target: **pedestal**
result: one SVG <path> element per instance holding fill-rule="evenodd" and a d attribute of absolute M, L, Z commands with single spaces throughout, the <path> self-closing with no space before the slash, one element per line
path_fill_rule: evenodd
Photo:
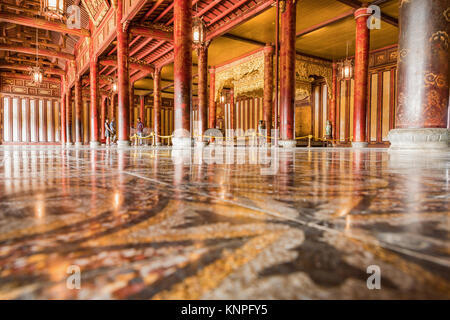
<path fill-rule="evenodd" d="M 296 146 L 296 140 L 279 140 L 278 142 L 280 147 L 287 148 L 295 148 Z"/>
<path fill-rule="evenodd" d="M 391 144 L 391 149 L 394 150 L 445 150 L 449 148 L 450 130 L 443 128 L 420 128 L 418 129 L 394 129 L 389 132 L 388 138 Z"/>

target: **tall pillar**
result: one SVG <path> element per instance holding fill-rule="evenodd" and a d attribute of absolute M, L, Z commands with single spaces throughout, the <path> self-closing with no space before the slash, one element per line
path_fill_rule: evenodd
<path fill-rule="evenodd" d="M 124 24 L 121 22 L 123 14 L 123 0 L 117 0 L 116 18 L 117 24 L 116 28 L 117 36 L 117 63 L 118 85 L 118 117 L 117 122 L 118 142 L 118 146 L 129 146 L 129 110 L 130 106 L 129 91 L 129 75 L 128 52 L 128 34 L 124 28 Z"/>
<path fill-rule="evenodd" d="M 215 68 L 213 67 L 209 69 L 210 78 L 210 82 L 209 95 L 210 93 L 209 102 L 209 121 L 208 125 L 210 129 L 215 129 L 216 127 L 216 113 L 215 92 Z"/>
<path fill-rule="evenodd" d="M 160 82 L 161 70 L 160 68 L 155 68 L 154 77 L 153 76 L 154 82 L 154 93 L 153 118 L 153 122 L 155 138 L 156 145 L 160 145 L 160 140 L 159 135 L 161 135 L 161 86 Z"/>
<path fill-rule="evenodd" d="M 78 74 L 77 77 L 75 81 L 75 145 L 77 146 L 81 146 L 82 144 L 82 89 L 81 78 Z"/>
<path fill-rule="evenodd" d="M 450 0 L 433 0 L 423 1 L 418 0 L 414 1 L 402 1 L 399 12 L 400 16 L 400 24 L 398 70 L 398 103 L 395 122 L 395 129 L 390 131 L 389 138 L 391 149 L 448 149 L 449 137 L 448 111 L 449 99 L 449 40 L 448 35 L 450 31 Z"/>
<path fill-rule="evenodd" d="M 134 84 L 130 81 L 129 85 L 130 95 L 129 93 L 130 105 L 129 112 L 130 116 L 129 117 L 130 121 L 130 125 L 131 127 L 135 127 L 135 126 L 137 119 L 134 118 L 134 107 L 135 109 L 134 102 Z"/>
<path fill-rule="evenodd" d="M 101 139 L 99 140 L 103 141 L 106 139 L 105 132 L 105 120 L 107 115 L 106 114 L 107 104 L 106 106 L 107 101 L 107 97 L 105 96 L 103 96 L 101 100 L 102 101 L 101 108 L 101 121 L 100 119 L 101 128 L 100 133 L 101 131 Z"/>
<path fill-rule="evenodd" d="M 271 142 L 270 137 L 272 125 L 273 89 L 273 48 L 271 45 L 267 45 L 264 49 L 264 90 L 263 113 L 263 118 L 265 122 L 266 128 L 267 142 L 269 143 Z"/>
<path fill-rule="evenodd" d="M 67 86 L 66 91 L 66 100 L 65 121 L 66 127 L 65 125 L 66 137 L 66 145 L 71 145 L 72 143 L 72 129 L 71 125 L 74 121 L 71 121 L 72 99 L 72 95 L 71 88 Z"/>
<path fill-rule="evenodd" d="M 98 59 L 95 55 L 94 49 L 94 45 L 92 37 L 89 42 L 90 64 L 90 146 L 94 148 L 100 145 L 99 141 L 98 126 Z"/>
<path fill-rule="evenodd" d="M 66 125 L 66 93 L 67 95 L 66 77 L 62 75 L 61 79 L 61 83 L 60 88 L 61 88 L 61 92 L 60 115 L 60 120 L 61 126 L 60 124 L 61 139 L 61 143 L 63 147 L 67 142 L 66 137 L 66 129 L 65 131 Z"/>
<path fill-rule="evenodd" d="M 368 70 L 369 60 L 370 38 L 370 30 L 367 25 L 367 21 L 372 12 L 364 7 L 355 11 L 354 15 L 356 20 L 356 31 L 355 54 L 354 99 L 353 132 L 352 147 L 356 148 L 367 147 L 366 136 L 366 117 L 368 86 Z"/>
<path fill-rule="evenodd" d="M 140 95 L 140 103 L 139 116 L 141 120 L 145 127 L 145 97 L 144 95 Z"/>
<path fill-rule="evenodd" d="M 230 123 L 229 127 L 234 130 L 236 129 L 235 126 L 235 103 L 234 88 L 231 88 L 230 91 Z"/>
<path fill-rule="evenodd" d="M 332 65 L 332 85 L 331 83 L 332 89 L 331 87 L 332 92 L 331 97 L 329 111 L 329 119 L 331 123 L 332 127 L 332 139 L 336 139 L 336 108 L 337 86 L 337 63 L 334 62 Z"/>
<path fill-rule="evenodd" d="M 295 68 L 296 52 L 295 48 L 296 32 L 296 0 L 285 1 L 285 9 L 281 13 L 281 37 L 280 60 L 281 64 L 280 81 L 280 137 L 279 144 L 284 147 L 295 147 L 296 143 L 294 132 L 294 112 L 295 90 Z"/>
<path fill-rule="evenodd" d="M 199 137 L 196 139 L 198 144 L 204 142 L 202 136 L 206 131 L 208 127 L 207 113 L 208 103 L 208 81 L 207 77 L 208 71 L 208 44 L 202 44 L 197 47 L 198 61 L 198 95 L 199 103 L 198 107 L 199 119 L 199 127 L 200 131 L 198 133 Z"/>
<path fill-rule="evenodd" d="M 192 75 L 192 0 L 174 0 L 174 94 L 175 98 L 174 105 L 174 125 L 175 131 L 172 141 L 174 148 L 186 148 L 191 147 L 190 120 L 191 93 Z"/>

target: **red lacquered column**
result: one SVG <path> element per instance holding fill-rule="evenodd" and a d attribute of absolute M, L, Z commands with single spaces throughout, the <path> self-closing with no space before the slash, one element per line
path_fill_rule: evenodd
<path fill-rule="evenodd" d="M 447 149 L 450 138 L 448 119 L 449 115 L 449 83 L 450 79 L 449 60 L 450 8 L 450 0 L 421 1 L 402 1 L 399 8 L 400 22 L 398 61 L 398 99 L 395 122 L 395 129 L 390 131 L 389 138 L 392 149 Z"/>
<path fill-rule="evenodd" d="M 215 93 L 215 68 L 210 68 L 209 70 L 210 78 L 210 82 L 209 95 L 210 93 L 209 102 L 209 123 L 208 125 L 210 129 L 215 129 L 216 125 L 216 114 Z"/>
<path fill-rule="evenodd" d="M 208 81 L 207 77 L 208 69 L 208 47 L 206 43 L 205 45 L 201 45 L 197 48 L 198 60 L 198 95 L 199 103 L 198 107 L 199 117 L 200 124 L 199 125 L 200 130 L 199 134 L 198 141 L 203 141 L 202 136 L 206 131 L 208 126 L 207 114 L 208 102 L 208 97 L 207 93 Z"/>
<path fill-rule="evenodd" d="M 99 145 L 98 124 L 98 60 L 94 52 L 94 48 L 93 39 L 91 38 L 89 42 L 90 64 L 90 146 L 95 148 Z"/>
<path fill-rule="evenodd" d="M 72 99 L 72 95 L 71 88 L 67 87 L 66 88 L 66 105 L 65 120 L 66 128 L 65 126 L 66 136 L 66 145 L 71 145 L 72 143 L 72 128 L 71 123 Z"/>
<path fill-rule="evenodd" d="M 366 8 L 361 8 L 355 11 L 356 27 L 355 61 L 354 108 L 353 132 L 352 147 L 367 147 L 366 136 L 366 116 L 368 85 L 368 70 L 369 60 L 370 38 L 370 30 L 367 25 L 368 18 L 371 14 L 371 11 Z"/>
<path fill-rule="evenodd" d="M 264 66 L 265 67 L 264 72 L 264 92 L 263 117 L 265 122 L 266 128 L 267 142 L 270 143 L 271 141 L 270 137 L 271 133 L 272 123 L 272 119 L 273 87 L 273 46 L 267 45 L 264 50 L 265 59 Z"/>
<path fill-rule="evenodd" d="M 155 138 L 156 145 L 160 145 L 160 140 L 159 136 L 161 133 L 161 89 L 160 80 L 161 70 L 160 68 L 156 68 L 154 74 L 154 96 L 153 117 L 154 121 L 153 122 Z"/>
<path fill-rule="evenodd" d="M 332 82 L 331 87 L 332 93 L 330 102 L 329 115 L 329 119 L 332 125 L 332 139 L 336 139 L 336 107 L 337 87 L 337 64 L 333 62 L 332 67 Z"/>
<path fill-rule="evenodd" d="M 141 95 L 140 96 L 140 105 L 139 116 L 141 120 L 141 121 L 145 126 L 145 96 Z"/>
<path fill-rule="evenodd" d="M 107 106 L 106 105 L 107 101 L 107 97 L 105 96 L 102 97 L 101 112 L 101 122 L 100 120 L 101 128 L 101 141 L 103 141 L 106 139 L 105 134 L 105 126 L 106 110 Z"/>
<path fill-rule="evenodd" d="M 231 88 L 230 91 L 230 123 L 229 125 L 230 129 L 236 130 L 235 129 L 235 103 L 234 88 Z"/>
<path fill-rule="evenodd" d="M 123 0 L 117 0 L 116 18 L 117 24 L 116 30 L 117 36 L 117 62 L 118 84 L 118 117 L 117 121 L 118 141 L 118 146 L 127 146 L 130 144 L 129 139 L 129 110 L 130 106 L 129 89 L 129 76 L 128 53 L 128 33 L 124 30 L 124 26 L 121 22 L 123 15 Z"/>
<path fill-rule="evenodd" d="M 294 1 L 286 1 L 284 12 L 281 13 L 281 36 L 280 60 L 281 64 L 280 85 L 280 139 L 279 144 L 284 147 L 295 147 L 296 143 L 294 132 L 294 112 L 295 90 L 295 68 L 296 52 L 295 48 L 296 30 L 296 5 L 297 1 L 293 0 Z"/>
<path fill-rule="evenodd" d="M 77 74 L 77 78 L 75 81 L 75 145 L 77 146 L 81 146 L 82 144 L 82 138 L 83 138 L 81 133 L 82 127 L 82 88 L 81 79 Z"/>
<path fill-rule="evenodd" d="M 60 132 L 61 130 L 61 143 L 63 146 L 67 143 L 66 126 L 66 93 L 67 95 L 66 77 L 62 75 L 61 80 L 61 86 L 60 84 L 62 94 L 61 97 L 60 117 L 61 127 Z"/>
<path fill-rule="evenodd" d="M 174 94 L 175 98 L 174 105 L 174 120 L 175 136 L 172 140 L 173 146 L 183 148 L 191 146 L 190 125 L 191 81 L 192 83 L 192 0 L 174 0 Z"/>

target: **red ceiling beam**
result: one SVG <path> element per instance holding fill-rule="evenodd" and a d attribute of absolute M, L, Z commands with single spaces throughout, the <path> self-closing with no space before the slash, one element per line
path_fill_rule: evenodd
<path fill-rule="evenodd" d="M 141 36 L 149 38 L 157 39 L 166 41 L 171 42 L 173 41 L 173 33 L 153 28 L 146 26 L 132 26 L 129 28 L 129 32 L 134 35 Z"/>
<path fill-rule="evenodd" d="M 31 75 L 27 75 L 14 73 L 2 73 L 4 72 L 0 73 L 0 76 L 4 78 L 9 78 L 27 80 L 32 80 L 32 79 Z M 61 80 L 58 78 L 50 78 L 44 77 L 43 80 L 49 82 L 59 84 L 61 83 Z"/>
<path fill-rule="evenodd" d="M 165 1 L 163 0 L 158 0 L 150 9 L 144 16 L 141 20 L 140 22 L 143 23 L 157 8 Z"/>
<path fill-rule="evenodd" d="M 153 73 L 155 69 L 154 68 L 154 67 L 150 65 L 146 65 L 134 62 L 130 62 L 129 65 L 131 69 L 138 70 L 142 70 L 149 73 Z M 105 60 L 101 60 L 99 61 L 101 65 L 110 66 L 117 66 L 117 61 L 112 59 L 109 59 Z"/>
<path fill-rule="evenodd" d="M 59 52 L 47 49 L 39 49 L 38 51 L 38 55 L 42 56 L 58 58 L 68 60 L 75 60 L 75 56 L 71 54 L 62 52 Z M 26 54 L 36 55 L 36 48 L 18 46 L 10 45 L 0 44 L 0 51 L 7 51 L 18 52 Z"/>
<path fill-rule="evenodd" d="M 236 3 L 228 9 L 224 11 L 213 19 L 208 22 L 208 25 L 211 25 L 220 20 L 234 11 L 244 4 L 250 0 L 240 0 L 240 1 Z"/>
<path fill-rule="evenodd" d="M 24 71 L 30 71 L 33 66 L 31 65 L 29 66 L 17 64 L 0 64 L 0 69 L 6 69 Z M 53 68 L 40 68 L 42 69 L 44 73 L 48 74 L 65 75 L 65 71 L 61 69 Z"/>
<path fill-rule="evenodd" d="M 30 17 L 3 12 L 0 12 L 0 22 L 5 22 L 13 24 L 17 24 L 41 29 L 54 31 L 62 33 L 69 34 L 81 37 L 90 37 L 90 32 L 86 29 L 72 29 L 68 28 L 65 24 L 58 22 L 49 21 L 44 19 Z"/>

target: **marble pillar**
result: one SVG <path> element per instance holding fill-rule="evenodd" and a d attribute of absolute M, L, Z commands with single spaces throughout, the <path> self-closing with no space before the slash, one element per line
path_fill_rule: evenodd
<path fill-rule="evenodd" d="M 370 44 L 370 30 L 367 25 L 367 21 L 372 11 L 364 7 L 355 11 L 354 15 L 356 22 L 355 63 L 355 73 L 354 77 L 355 81 L 354 96 L 353 131 L 352 147 L 356 148 L 367 147 L 366 137 L 367 121 L 366 117 L 367 111 L 368 79 L 369 54 Z"/>
<path fill-rule="evenodd" d="M 398 97 L 395 124 L 395 129 L 391 130 L 388 137 L 391 144 L 391 149 L 433 150 L 448 149 L 449 139 L 448 113 L 449 101 L 449 58 L 450 8 L 450 0 L 432 0 L 424 1 L 414 0 L 412 1 L 402 1 L 399 8 L 400 20 L 400 26 L 398 60 Z"/>
<path fill-rule="evenodd" d="M 272 126 L 273 99 L 273 48 L 271 45 L 267 45 L 264 49 L 264 88 L 263 111 L 263 116 L 266 128 L 267 142 L 268 143 L 272 142 L 270 138 Z"/>
<path fill-rule="evenodd" d="M 294 119 L 295 85 L 296 81 L 295 76 L 295 69 L 296 51 L 295 47 L 296 35 L 296 0 L 285 1 L 285 8 L 281 12 L 281 36 L 280 59 L 281 70 L 280 75 L 280 136 L 279 145 L 287 148 L 295 147 L 296 143 L 294 131 Z"/>
<path fill-rule="evenodd" d="M 174 94 L 175 98 L 174 105 L 174 125 L 175 131 L 172 141 L 174 148 L 186 148 L 191 147 L 190 118 L 192 75 L 192 0 L 174 0 Z"/>

